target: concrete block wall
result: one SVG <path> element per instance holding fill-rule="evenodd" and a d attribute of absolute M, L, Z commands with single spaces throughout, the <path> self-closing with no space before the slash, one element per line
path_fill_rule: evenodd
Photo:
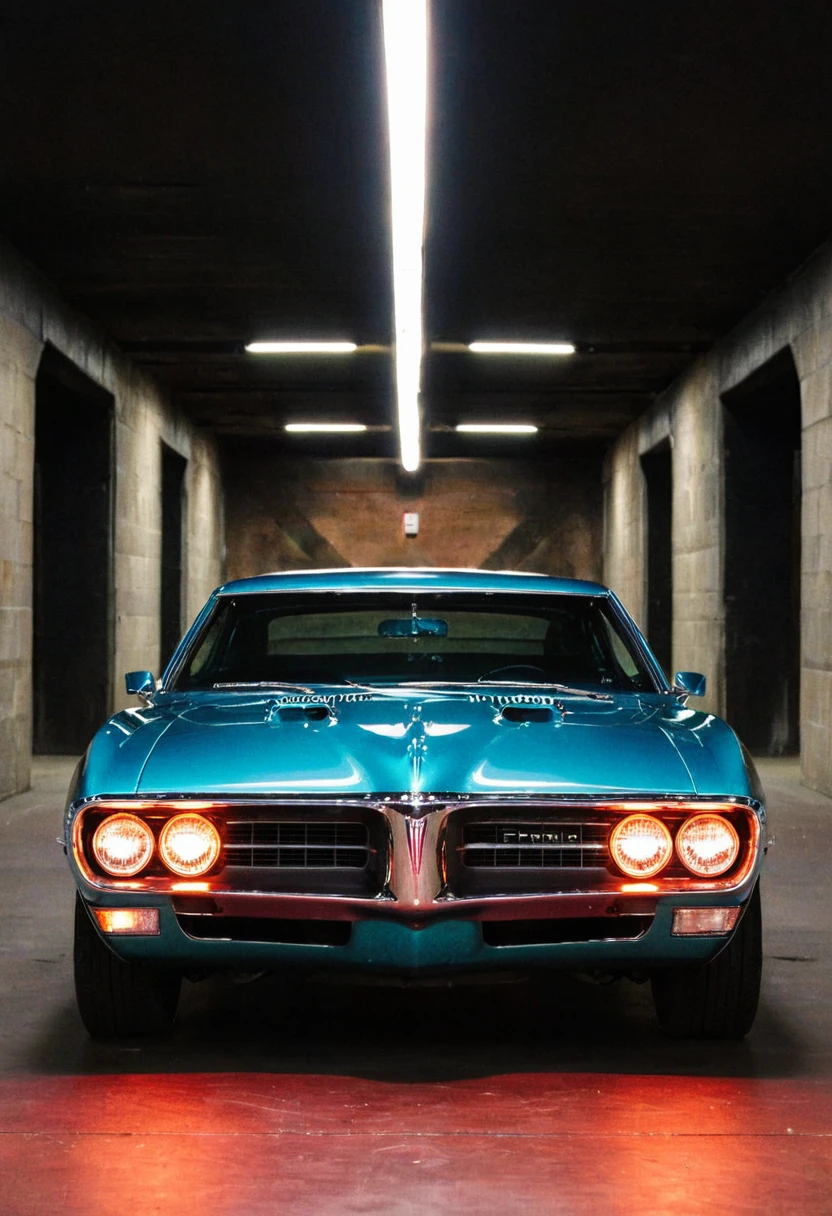
<path fill-rule="evenodd" d="M 605 576 L 643 624 L 645 608 L 645 492 L 639 457 L 667 437 L 672 445 L 673 481 L 673 667 L 704 671 L 710 681 L 706 709 L 725 712 L 724 650 L 725 642 L 724 579 L 725 558 L 723 416 L 721 397 L 780 352 L 791 348 L 801 388 L 803 464 L 801 611 L 801 762 L 804 783 L 832 795 L 832 422 L 832 244 L 824 246 L 806 266 L 689 369 L 615 444 L 605 464 Z"/>
<path fill-rule="evenodd" d="M 113 707 L 125 703 L 123 671 L 158 666 L 161 527 L 161 445 L 163 441 L 187 458 L 187 564 L 185 580 L 188 616 L 192 616 L 222 576 L 223 518 L 219 461 L 215 444 L 178 415 L 159 386 L 126 358 L 68 305 L 12 249 L 0 247 L 0 797 L 28 788 L 31 742 L 32 595 L 32 519 L 36 375 L 43 348 L 50 343 L 98 385 L 113 395 L 115 413 L 114 604 Z"/>
<path fill-rule="evenodd" d="M 0 797 L 28 787 L 31 743 L 32 535 L 35 377 L 43 344 L 22 321 L 4 312 L 0 313 Z"/>
<path fill-rule="evenodd" d="M 516 569 L 598 579 L 601 562 L 601 461 L 576 459 L 541 462 L 469 459 L 428 461 L 418 479 L 403 478 L 394 461 L 375 459 L 288 459 L 263 445 L 241 442 L 227 447 L 224 458 L 228 543 L 228 577 L 243 577 L 271 570 L 348 566 L 424 566 Z M 412 510 L 420 513 L 420 536 L 410 539 L 403 535 L 402 514 Z"/>
<path fill-rule="evenodd" d="M 185 618 L 189 623 L 223 576 L 224 533 L 221 476 L 215 441 L 198 432 L 169 406 L 160 390 L 136 368 L 128 365 L 115 393 L 116 401 L 115 615 L 115 639 L 113 704 L 124 703 L 124 671 L 149 668 L 159 675 L 162 442 L 188 460 L 185 489 L 187 515 L 185 520 L 183 594 Z"/>

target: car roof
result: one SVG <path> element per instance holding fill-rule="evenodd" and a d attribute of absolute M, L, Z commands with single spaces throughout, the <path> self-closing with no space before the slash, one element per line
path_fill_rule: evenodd
<path fill-rule="evenodd" d="M 551 593 L 586 595 L 610 595 L 608 588 L 596 582 L 524 572 L 429 568 L 385 567 L 366 568 L 349 567 L 337 569 L 323 569 L 269 573 L 225 583 L 216 590 L 218 595 L 247 594 L 277 591 L 465 591 Z"/>

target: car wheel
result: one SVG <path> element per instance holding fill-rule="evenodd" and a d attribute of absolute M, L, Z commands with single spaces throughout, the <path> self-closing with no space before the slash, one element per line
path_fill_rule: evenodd
<path fill-rule="evenodd" d="M 708 964 L 656 970 L 651 977 L 653 1000 L 660 1025 L 667 1034 L 677 1038 L 704 1039 L 740 1039 L 749 1031 L 754 1020 L 759 998 L 762 964 L 762 932 L 759 884 L 757 884 L 735 933 L 723 950 Z"/>
<path fill-rule="evenodd" d="M 99 935 L 80 895 L 76 893 L 74 955 L 74 968 L 76 999 L 84 1026 L 93 1038 L 160 1037 L 170 1030 L 175 1020 L 181 984 L 181 974 L 154 966 L 125 962 L 113 953 Z"/>

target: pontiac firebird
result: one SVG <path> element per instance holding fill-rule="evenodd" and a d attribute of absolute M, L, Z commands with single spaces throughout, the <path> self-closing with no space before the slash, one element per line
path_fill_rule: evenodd
<path fill-rule="evenodd" d="M 117 713 L 99 730 L 73 776 L 65 816 L 65 846 L 78 889 L 75 922 L 75 987 L 82 1020 L 97 1038 L 162 1034 L 174 1022 L 182 979 L 218 971 L 349 971 L 412 979 L 556 968 L 650 981 L 659 1023 L 672 1036 L 737 1038 L 748 1032 L 756 1012 L 761 972 L 760 870 L 766 842 L 763 795 L 751 759 L 725 721 L 686 706 L 706 685 L 696 672 L 678 672 L 672 685 L 614 593 L 596 583 L 528 574 L 461 570 L 350 569 L 266 575 L 224 584 L 211 596 L 158 682 L 148 671 L 128 673 L 127 688 L 142 704 Z"/>

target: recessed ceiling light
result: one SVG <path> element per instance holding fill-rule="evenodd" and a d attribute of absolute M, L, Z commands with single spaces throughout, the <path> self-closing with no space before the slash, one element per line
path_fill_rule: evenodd
<path fill-rule="evenodd" d="M 573 344 L 564 342 L 546 343 L 530 343 L 487 341 L 477 341 L 469 344 L 468 349 L 475 353 L 521 355 L 552 356 L 564 356 L 574 354 L 576 349 Z"/>
<path fill-rule="evenodd" d="M 324 433 L 347 432 L 362 432 L 367 430 L 367 425 L 356 423 L 288 423 L 284 428 L 287 432 L 298 433 Z"/>
<path fill-rule="evenodd" d="M 352 342 L 340 341 L 257 341 L 246 344 L 245 349 L 248 353 L 259 354 L 332 354 L 351 353 L 357 349 L 356 344 Z"/>
<path fill-rule="evenodd" d="M 455 427 L 457 432 L 487 434 L 531 434 L 538 432 L 538 427 L 530 424 L 505 424 L 483 423 L 470 423 L 468 424 L 460 424 Z"/>
<path fill-rule="evenodd" d="M 383 14 L 390 163 L 397 414 L 402 466 L 408 471 L 417 471 L 420 461 L 419 399 L 423 345 L 423 321 L 422 317 L 427 85 L 427 0 L 383 0 Z"/>

